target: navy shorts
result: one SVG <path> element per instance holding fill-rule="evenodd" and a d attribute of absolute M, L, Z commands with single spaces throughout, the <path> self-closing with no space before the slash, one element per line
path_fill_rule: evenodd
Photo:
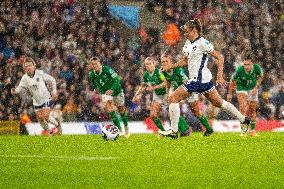
<path fill-rule="evenodd" d="M 35 111 L 42 109 L 42 108 L 51 107 L 53 103 L 51 100 L 46 101 L 48 102 L 43 103 L 43 104 L 38 106 L 34 106 Z"/>
<path fill-rule="evenodd" d="M 213 82 L 211 81 L 207 83 L 203 83 L 194 81 L 190 81 L 190 80 L 186 82 L 181 86 L 188 92 L 191 93 L 204 93 L 209 92 L 215 88 Z"/>

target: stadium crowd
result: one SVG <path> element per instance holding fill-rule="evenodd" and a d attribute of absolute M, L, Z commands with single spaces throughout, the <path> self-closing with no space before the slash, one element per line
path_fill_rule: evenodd
<path fill-rule="evenodd" d="M 146 56 L 153 55 L 158 58 L 165 45 L 162 39 L 155 39 L 149 36 L 146 41 L 140 41 L 135 48 L 132 42 L 122 37 L 113 23 L 105 1 L 95 1 L 87 0 L 79 2 L 74 0 L 60 1 L 36 0 L 5 0 L 0 2 L 0 120 L 12 120 L 19 119 L 24 113 L 29 115 L 34 120 L 34 114 L 28 94 L 12 97 L 10 93 L 11 88 L 17 85 L 23 74 L 22 65 L 25 56 L 32 56 L 37 63 L 37 67 L 52 75 L 57 80 L 59 96 L 56 107 L 62 109 L 65 121 L 76 121 L 105 119 L 107 118 L 100 108 L 100 99 L 98 93 L 92 91 L 88 83 L 88 72 L 87 61 L 93 56 L 99 56 L 104 63 L 112 67 L 121 77 L 126 99 L 126 104 L 130 111 L 130 119 L 142 119 L 147 116 L 151 99 L 151 95 L 145 95 L 141 106 L 136 107 L 131 101 L 136 88 L 140 83 L 143 72 L 142 63 Z M 165 22 L 172 22 L 179 26 L 188 19 L 187 14 L 200 19 L 204 24 L 204 35 L 221 51 L 225 58 L 225 78 L 228 82 L 236 66 L 241 64 L 243 52 L 251 52 L 256 58 L 256 62 L 262 66 L 265 74 L 260 93 L 260 108 L 258 118 L 275 119 L 283 118 L 284 93 L 283 56 L 283 17 L 281 10 L 283 10 L 283 4 L 260 0 L 251 1 L 244 3 L 240 0 L 204 0 L 200 1 L 170 0 L 166 1 L 158 0 L 148 0 L 146 4 L 149 10 L 161 15 Z M 211 118 L 228 119 L 227 115 L 221 114 L 201 98 L 200 107 Z M 172 47 L 173 54 L 180 56 L 180 48 Z M 184 113 L 190 112 L 186 103 L 181 107 Z M 222 95 L 226 96 L 227 89 L 219 89 Z M 214 64 L 210 65 L 215 69 Z"/>

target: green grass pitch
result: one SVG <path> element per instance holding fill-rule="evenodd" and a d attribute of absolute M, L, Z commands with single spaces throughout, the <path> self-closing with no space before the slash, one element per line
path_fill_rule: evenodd
<path fill-rule="evenodd" d="M 15 136 L 0 136 L 0 188 L 164 188 L 284 188 L 284 133 L 260 133 L 258 137 L 251 137 L 241 138 L 237 133 L 223 134 L 214 134 L 207 138 L 201 137 L 201 133 L 194 133 L 190 138 L 180 138 L 176 140 L 165 138 L 160 139 L 155 135 L 132 135 L 128 140 L 122 137 L 115 141 L 103 141 L 99 135 L 49 137 Z"/>

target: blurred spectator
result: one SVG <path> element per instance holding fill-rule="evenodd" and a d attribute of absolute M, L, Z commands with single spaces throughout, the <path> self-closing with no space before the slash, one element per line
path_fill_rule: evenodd
<path fill-rule="evenodd" d="M 78 108 L 74 101 L 73 97 L 71 96 L 70 96 L 67 101 L 67 102 L 64 106 L 62 112 L 63 112 L 63 116 L 64 120 L 65 121 L 69 122 L 76 121 L 77 114 L 78 112 Z"/>
<path fill-rule="evenodd" d="M 71 83 L 73 80 L 73 72 L 69 69 L 67 65 L 64 65 L 62 70 L 60 71 L 59 76 L 65 80 L 68 84 L 72 84 Z"/>
<path fill-rule="evenodd" d="M 21 94 L 21 98 L 11 98 L 10 89 L 18 83 L 23 74 L 22 66 L 23 56 L 32 56 L 36 61 L 37 67 L 49 73 L 57 79 L 59 97 L 57 103 L 62 105 L 66 119 L 70 121 L 97 120 L 106 119 L 100 108 L 100 101 L 94 93 L 89 90 L 87 61 L 94 55 L 101 57 L 105 64 L 110 65 L 121 77 L 126 99 L 127 106 L 131 109 L 130 119 L 143 119 L 148 113 L 151 95 L 144 95 L 140 105 L 136 107 L 131 102 L 136 86 L 140 84 L 144 69 L 141 64 L 147 56 L 151 55 L 158 58 L 161 51 L 165 48 L 169 48 L 159 37 L 162 32 L 155 29 L 143 30 L 143 40 L 139 40 L 137 36 L 125 36 L 119 32 L 109 15 L 106 0 L 96 1 L 89 0 L 77 1 L 15 0 L 16 1 L 2 0 L 0 6 L 0 119 L 8 120 L 19 119 L 23 109 L 27 109 L 31 120 L 35 120 L 31 110 L 31 100 L 26 93 Z M 204 26 L 204 34 L 225 57 L 224 76 L 228 81 L 236 67 L 241 64 L 243 54 L 248 51 L 254 54 L 256 60 L 264 69 L 265 75 L 260 93 L 261 102 L 259 116 L 271 119 L 284 117 L 281 112 L 283 105 L 283 64 L 283 18 L 283 4 L 278 1 L 259 0 L 245 1 L 212 0 L 196 1 L 174 0 L 146 0 L 146 7 L 151 11 L 155 12 L 161 16 L 166 24 L 172 23 L 179 27 L 187 20 L 193 18 L 200 18 Z M 181 57 L 180 44 L 170 47 L 171 51 L 178 57 Z M 210 113 L 210 105 L 202 100 L 202 106 L 206 112 Z M 218 114 L 218 110 L 212 110 L 214 118 L 228 118 Z M 217 70 L 211 59 L 209 65 L 212 70 Z M 182 112 L 190 112 L 186 103 Z"/>

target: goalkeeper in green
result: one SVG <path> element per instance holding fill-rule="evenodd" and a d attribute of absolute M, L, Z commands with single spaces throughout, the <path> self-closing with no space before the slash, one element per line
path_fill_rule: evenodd
<path fill-rule="evenodd" d="M 242 114 L 244 115 L 251 116 L 252 120 L 251 124 L 250 122 L 250 127 L 251 135 L 254 136 L 256 135 L 255 129 L 256 123 L 256 112 L 258 105 L 258 90 L 263 78 L 263 71 L 261 67 L 257 64 L 253 63 L 250 55 L 248 55 L 243 63 L 243 66 L 238 67 L 230 82 L 228 94 L 227 99 L 229 101 L 231 101 L 232 97 L 232 93 L 234 90 L 236 85 L 236 91 L 239 104 L 239 108 Z M 241 125 L 242 130 L 241 132 L 241 136 L 245 136 L 247 129 L 248 128 L 243 125 Z"/>
<path fill-rule="evenodd" d="M 90 69 L 89 74 L 89 81 L 91 85 L 94 90 L 98 91 L 101 96 L 103 107 L 107 113 L 108 112 L 110 117 L 113 122 L 120 130 L 124 135 L 124 128 L 121 127 L 120 120 L 121 119 L 125 127 L 125 135 L 127 137 L 129 136 L 128 121 L 128 116 L 126 111 L 125 102 L 125 98 L 123 90 L 121 86 L 121 81 L 119 76 L 107 65 L 103 65 L 98 57 L 92 57 L 89 62 Z M 120 116 L 118 114 L 119 111 Z"/>

